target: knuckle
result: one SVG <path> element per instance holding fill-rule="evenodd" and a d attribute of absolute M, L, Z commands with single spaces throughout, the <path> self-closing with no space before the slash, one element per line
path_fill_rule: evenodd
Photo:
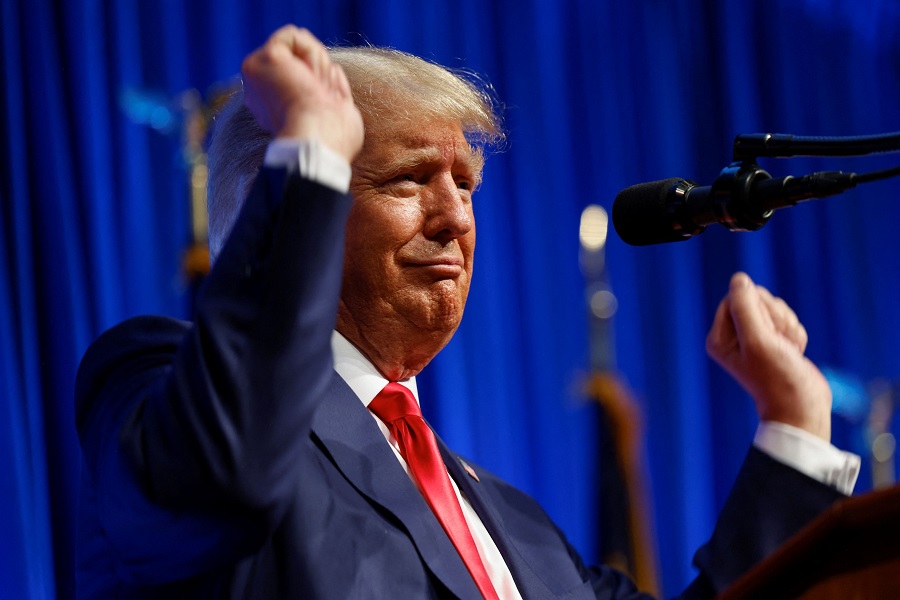
<path fill-rule="evenodd" d="M 269 63 L 276 62 L 283 51 L 283 45 L 279 42 L 273 41 L 263 46 L 256 54 L 258 60 L 262 62 Z"/>

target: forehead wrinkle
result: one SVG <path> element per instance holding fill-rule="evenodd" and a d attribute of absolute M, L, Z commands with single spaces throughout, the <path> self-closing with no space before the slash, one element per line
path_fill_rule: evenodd
<path fill-rule="evenodd" d="M 416 144 L 411 144 L 400 153 L 395 153 L 386 162 L 386 166 L 392 171 L 400 171 L 406 169 L 413 169 L 424 164 L 434 164 L 452 160 L 453 165 L 461 163 L 479 179 L 484 164 L 484 160 L 480 153 L 476 151 L 466 142 L 460 144 L 454 143 L 451 149 L 450 144 L 434 144 L 424 141 L 420 147 L 416 147 Z"/>

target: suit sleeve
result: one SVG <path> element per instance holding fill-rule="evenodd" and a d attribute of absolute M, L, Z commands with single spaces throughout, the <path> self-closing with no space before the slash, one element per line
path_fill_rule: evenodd
<path fill-rule="evenodd" d="M 718 520 L 711 539 L 695 553 L 694 563 L 700 570 L 700 574 L 685 593 L 685 598 L 710 598 L 722 592 L 752 566 L 766 557 L 804 526 L 845 496 L 832 487 L 815 480 L 772 458 L 756 448 L 751 448 Z"/>
<path fill-rule="evenodd" d="M 330 337 L 334 327 L 341 282 L 344 227 L 351 200 L 348 196 L 280 170 L 263 169 L 210 276 L 199 296 L 193 325 L 155 316 L 131 320 L 103 335 L 84 356 L 76 384 L 76 421 L 103 532 L 122 563 L 117 567 L 123 578 L 148 582 L 180 578 L 251 552 L 274 529 L 294 496 L 300 473 L 291 468 L 307 440 L 312 415 L 332 372 Z"/>

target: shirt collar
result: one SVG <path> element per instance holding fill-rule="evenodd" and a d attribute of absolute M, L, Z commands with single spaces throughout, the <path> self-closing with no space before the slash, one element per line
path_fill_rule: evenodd
<path fill-rule="evenodd" d="M 368 359 L 338 331 L 332 331 L 331 344 L 335 370 L 359 398 L 366 407 L 385 386 L 388 382 Z M 411 390 L 417 402 L 419 402 L 415 376 L 411 378 L 398 382 Z"/>

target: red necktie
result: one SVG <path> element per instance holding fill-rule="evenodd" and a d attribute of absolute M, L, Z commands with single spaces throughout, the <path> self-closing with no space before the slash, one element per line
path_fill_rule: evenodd
<path fill-rule="evenodd" d="M 417 402 L 409 389 L 397 382 L 390 382 L 369 405 L 369 409 L 386 424 L 399 445 L 401 454 L 409 466 L 411 473 L 421 492 L 460 555 L 485 599 L 498 598 L 477 549 L 452 486 L 448 473 L 439 452 L 433 433 L 423 419 Z"/>

